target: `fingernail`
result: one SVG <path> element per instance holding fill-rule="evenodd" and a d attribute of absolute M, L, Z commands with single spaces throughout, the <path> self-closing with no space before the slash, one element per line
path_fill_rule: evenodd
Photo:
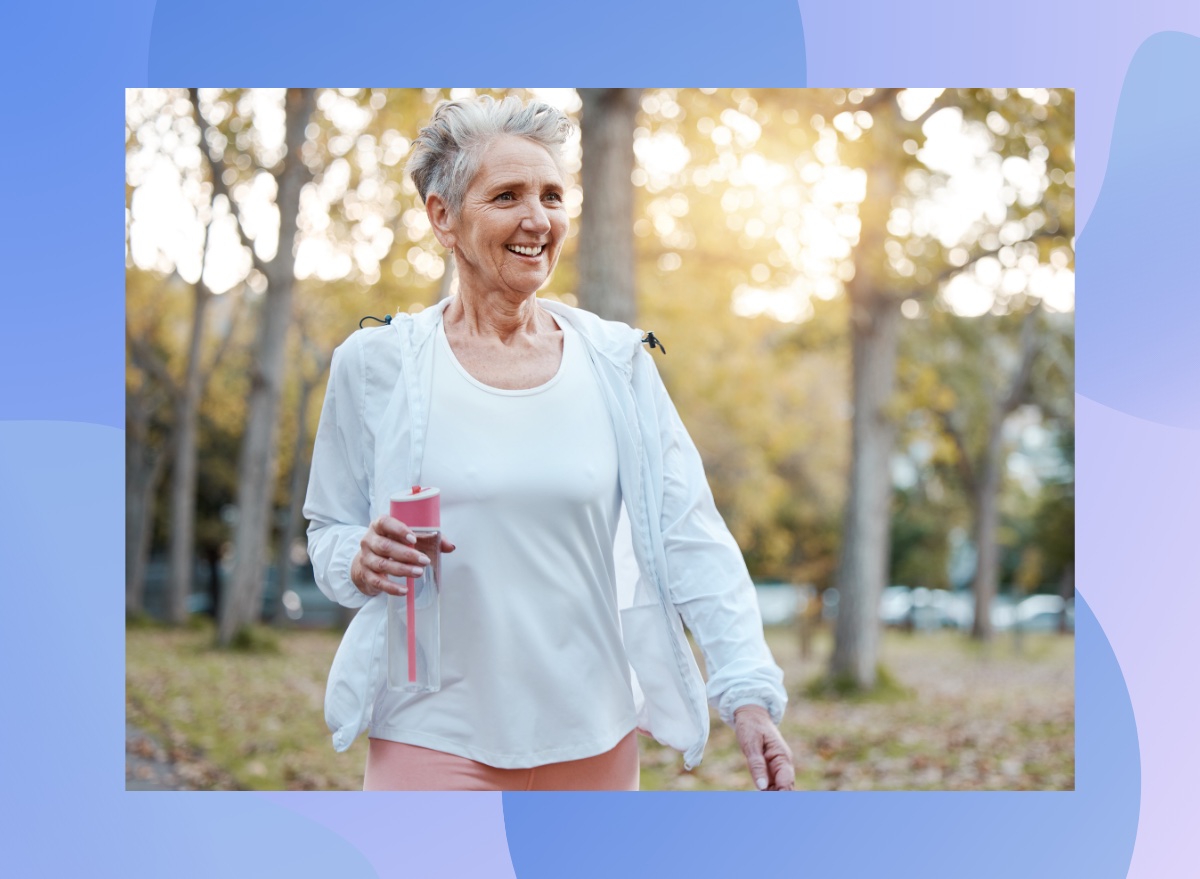
<path fill-rule="evenodd" d="M 422 565 L 429 565 L 430 561 L 428 557 L 423 554 L 418 554 L 418 562 Z"/>
<path fill-rule="evenodd" d="M 760 791 L 767 789 L 768 784 L 767 780 L 761 777 L 756 779 L 756 785 Z"/>
<path fill-rule="evenodd" d="M 418 538 L 414 534 L 410 532 L 405 537 L 406 542 L 410 544 L 416 544 Z"/>

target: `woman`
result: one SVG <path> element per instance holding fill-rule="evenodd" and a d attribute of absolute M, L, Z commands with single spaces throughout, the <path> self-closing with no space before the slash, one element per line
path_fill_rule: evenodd
<path fill-rule="evenodd" d="M 706 656 L 708 701 L 734 726 L 758 789 L 792 789 L 791 754 L 776 727 L 786 701 L 781 674 L 765 645 L 755 597 L 740 553 L 714 506 L 700 462 L 636 330 L 536 296 L 552 274 L 568 231 L 559 149 L 571 127 L 565 116 L 547 104 L 485 98 L 442 103 L 415 142 L 408 166 L 438 241 L 454 255 L 460 290 L 438 306 L 353 335 L 336 352 L 315 446 L 305 513 L 317 582 L 330 598 L 360 610 L 347 630 L 331 669 L 325 714 L 339 751 L 370 728 L 364 789 L 638 789 L 636 729 L 684 752 L 687 767 L 698 764 L 709 732 L 704 686 L 681 626 L 681 614 Z M 429 560 L 415 549 L 408 526 L 387 515 L 390 494 L 417 483 L 442 489 L 442 689 L 425 695 L 394 692 L 385 687 L 385 594 L 404 594 L 391 577 L 417 576 Z"/>

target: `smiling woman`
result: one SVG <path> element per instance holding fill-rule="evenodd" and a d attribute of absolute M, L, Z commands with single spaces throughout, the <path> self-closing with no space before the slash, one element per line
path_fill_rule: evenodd
<path fill-rule="evenodd" d="M 416 139 L 408 167 L 439 243 L 455 254 L 459 292 L 437 306 L 355 334 L 336 351 L 315 445 L 305 515 L 310 521 L 309 552 L 319 586 L 335 601 L 360 609 L 346 633 L 330 674 L 325 714 L 339 751 L 369 728 L 365 789 L 638 789 L 637 729 L 683 752 L 689 768 L 700 761 L 709 732 L 705 687 L 683 629 L 685 621 L 705 655 L 708 700 L 735 730 L 758 788 L 792 789 L 791 753 L 776 727 L 787 699 L 781 673 L 765 643 L 756 599 L 740 550 L 717 512 L 699 458 L 635 329 L 536 296 L 555 268 L 569 226 L 558 150 L 571 128 L 565 116 L 546 104 L 484 98 L 442 103 Z M 389 497 L 421 484 L 441 489 L 440 689 L 417 693 L 388 689 L 385 668 L 387 596 L 407 594 L 401 579 L 415 577 L 434 561 L 417 549 L 409 525 L 389 515 Z"/>
<path fill-rule="evenodd" d="M 531 301 L 527 298 L 545 284 L 555 267 L 570 223 L 563 205 L 564 179 L 557 162 L 543 146 L 521 137 L 506 134 L 492 142 L 456 213 L 439 194 L 433 193 L 426 197 L 426 207 L 438 242 L 454 252 L 459 275 L 460 293 L 467 300 L 494 293 L 517 303 Z"/>

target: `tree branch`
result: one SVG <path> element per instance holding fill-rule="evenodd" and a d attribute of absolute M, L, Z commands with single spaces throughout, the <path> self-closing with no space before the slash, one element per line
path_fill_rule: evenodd
<path fill-rule="evenodd" d="M 1012 378 L 1008 393 L 1001 405 L 1001 417 L 1006 416 L 1028 400 L 1031 383 L 1032 369 L 1036 357 L 1038 336 L 1037 327 L 1037 319 L 1041 311 L 1040 301 L 1026 314 L 1022 322 L 1020 336 L 1021 358 L 1017 369 Z"/>
<path fill-rule="evenodd" d="M 228 326 L 219 343 L 210 363 L 204 368 L 202 373 L 203 377 L 202 381 L 205 385 L 208 380 L 215 372 L 228 349 L 236 328 L 239 324 L 241 315 L 246 305 L 245 285 L 243 285 L 241 292 L 237 299 L 230 316 Z M 234 292 L 230 291 L 226 296 L 232 296 Z"/>
<path fill-rule="evenodd" d="M 930 283 L 926 286 L 930 289 L 936 290 L 952 278 L 968 269 L 984 258 L 991 257 L 997 257 L 1003 246 L 994 250 L 986 250 L 980 249 L 970 254 L 966 262 L 960 266 L 948 266 L 936 275 Z M 1040 232 L 1030 237 L 1006 246 L 1014 246 L 1018 244 L 1053 240 L 1062 236 L 1058 233 Z"/>
<path fill-rule="evenodd" d="M 872 95 L 864 97 L 858 108 L 872 114 L 876 109 L 890 101 L 895 101 L 899 93 L 903 89 L 895 88 L 890 88 L 886 89 L 876 89 Z"/>
<path fill-rule="evenodd" d="M 945 100 L 948 93 L 952 92 L 952 89 L 944 89 L 942 93 L 933 101 L 930 104 L 921 115 L 910 121 L 905 120 L 917 130 L 920 131 L 925 121 L 932 115 L 940 110 L 950 106 L 955 106 L 956 102 Z"/>
<path fill-rule="evenodd" d="M 223 176 L 228 167 L 223 158 L 214 157 L 208 146 L 208 133 L 212 128 L 201 113 L 198 89 L 192 88 L 188 90 L 198 126 L 201 131 L 201 149 L 208 162 L 215 196 L 224 194 L 229 204 L 241 242 L 250 252 L 253 268 L 266 275 L 266 266 L 256 253 L 253 242 L 249 237 L 244 227 L 240 211 L 225 183 Z"/>
<path fill-rule="evenodd" d="M 166 387 L 173 396 L 177 396 L 181 389 L 163 361 L 153 350 L 149 345 L 135 335 L 126 319 L 126 334 L 130 349 L 132 362 L 140 370 L 147 373 Z"/>

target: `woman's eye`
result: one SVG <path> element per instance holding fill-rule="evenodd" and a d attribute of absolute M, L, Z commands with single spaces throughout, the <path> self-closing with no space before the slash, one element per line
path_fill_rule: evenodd
<path fill-rule="evenodd" d="M 512 201 L 515 197 L 511 191 L 507 191 L 497 196 L 497 200 L 502 201 Z"/>
<path fill-rule="evenodd" d="M 562 202 L 562 194 L 557 192 L 550 192 L 544 197 L 552 201 L 558 202 Z"/>

